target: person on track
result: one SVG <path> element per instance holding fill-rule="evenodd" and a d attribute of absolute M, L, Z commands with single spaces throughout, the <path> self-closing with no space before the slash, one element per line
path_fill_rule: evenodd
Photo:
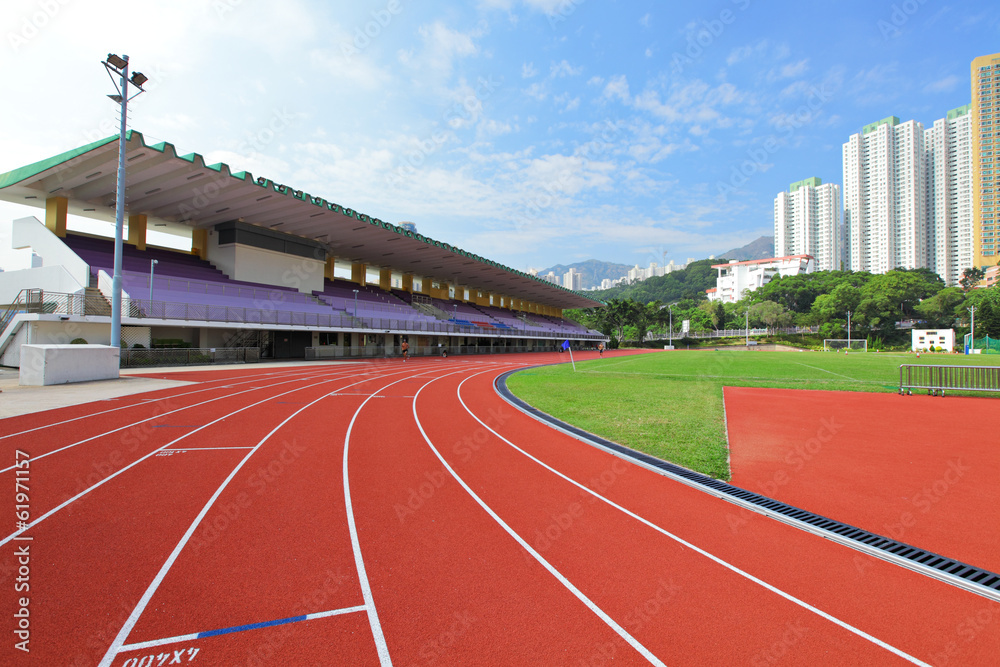
<path fill-rule="evenodd" d="M 598 347 L 599 356 L 603 358 L 603 354 L 605 347 L 605 346 L 603 342 L 599 342 Z"/>
<path fill-rule="evenodd" d="M 408 355 L 409 345 L 407 340 L 403 339 L 401 343 L 401 350 L 404 361 L 408 360 Z"/>

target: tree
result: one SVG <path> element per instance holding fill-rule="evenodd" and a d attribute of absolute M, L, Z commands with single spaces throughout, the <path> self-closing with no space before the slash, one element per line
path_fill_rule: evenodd
<path fill-rule="evenodd" d="M 791 322 L 791 313 L 781 304 L 771 301 L 765 301 L 760 303 L 755 304 L 750 307 L 749 316 L 752 321 L 763 323 L 770 330 L 780 327 L 788 326 Z"/>
<path fill-rule="evenodd" d="M 940 328 L 951 327 L 962 313 L 965 299 L 961 289 L 957 287 L 949 287 L 922 301 L 915 306 L 914 310 L 927 324 L 931 328 Z"/>
<path fill-rule="evenodd" d="M 962 288 L 966 292 L 968 292 L 975 287 L 978 283 L 982 281 L 985 276 L 985 272 L 980 267 L 971 267 L 965 269 L 959 282 Z"/>

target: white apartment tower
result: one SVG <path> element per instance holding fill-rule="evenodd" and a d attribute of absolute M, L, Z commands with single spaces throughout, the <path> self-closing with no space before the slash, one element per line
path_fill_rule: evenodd
<path fill-rule="evenodd" d="M 964 270 L 975 265 L 974 244 L 972 133 L 971 104 L 948 111 L 946 118 L 938 120 L 925 132 L 927 204 L 928 267 L 933 270 L 950 286 L 958 284 Z"/>
<path fill-rule="evenodd" d="M 802 255 L 810 255 L 815 258 L 815 270 L 841 270 L 842 251 L 840 214 L 841 202 L 839 186 L 831 183 L 823 184 L 820 178 L 813 177 L 791 184 L 788 191 L 779 193 L 774 202 L 774 219 L 775 255 L 779 257 Z"/>
<path fill-rule="evenodd" d="M 572 290 L 579 291 L 582 287 L 582 273 L 577 272 L 575 268 L 570 268 L 563 276 L 563 287 Z"/>
<path fill-rule="evenodd" d="M 918 268 L 927 266 L 927 234 L 924 129 L 921 123 L 912 120 L 901 124 L 897 117 L 890 117 L 865 126 L 860 133 L 852 135 L 843 146 L 845 251 L 847 269 L 883 274 L 894 268 Z"/>

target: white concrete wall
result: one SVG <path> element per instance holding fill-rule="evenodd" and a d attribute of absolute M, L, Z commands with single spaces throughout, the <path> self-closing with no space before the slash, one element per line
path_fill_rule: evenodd
<path fill-rule="evenodd" d="M 28 217 L 15 220 L 12 226 L 12 249 L 31 249 L 42 258 L 44 267 L 57 266 L 63 266 L 81 290 L 89 284 L 90 267 L 57 236 L 35 217 Z"/>
<path fill-rule="evenodd" d="M 79 284 L 72 274 L 64 267 L 60 265 L 52 265 L 5 272 L 0 273 L 0 304 L 13 303 L 22 289 L 41 289 L 47 292 L 76 294 L 86 286 Z"/>
<path fill-rule="evenodd" d="M 218 233 L 210 236 L 208 260 L 232 279 L 291 288 L 306 293 L 323 289 L 325 262 L 237 244 L 217 245 Z"/>
<path fill-rule="evenodd" d="M 36 345 L 26 344 L 21 347 L 20 385 L 39 386 L 110 379 L 119 378 L 120 349 L 116 346 L 96 345 Z"/>

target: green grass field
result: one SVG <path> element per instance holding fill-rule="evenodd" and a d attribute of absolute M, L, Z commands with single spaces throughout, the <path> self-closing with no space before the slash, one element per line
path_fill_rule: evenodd
<path fill-rule="evenodd" d="M 736 386 L 848 391 L 897 392 L 900 364 L 954 365 L 1000 365 L 1000 355 L 970 356 L 931 354 L 870 353 L 706 351 L 665 352 L 578 362 L 576 373 L 569 363 L 521 371 L 509 378 L 508 385 L 516 396 L 545 412 L 597 435 L 720 479 L 730 479 L 723 412 L 722 386 Z"/>

